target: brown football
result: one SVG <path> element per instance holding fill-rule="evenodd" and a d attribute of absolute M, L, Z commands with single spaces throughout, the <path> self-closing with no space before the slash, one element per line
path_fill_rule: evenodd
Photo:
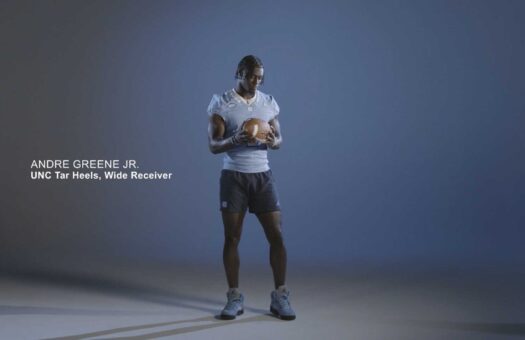
<path fill-rule="evenodd" d="M 245 132 L 253 139 L 263 142 L 266 140 L 267 135 L 271 130 L 270 126 L 267 122 L 260 119 L 254 118 L 250 118 L 244 122 L 242 127 Z"/>

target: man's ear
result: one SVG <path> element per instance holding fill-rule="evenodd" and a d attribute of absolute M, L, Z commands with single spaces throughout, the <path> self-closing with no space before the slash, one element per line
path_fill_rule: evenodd
<path fill-rule="evenodd" d="M 244 70 L 240 70 L 238 74 L 238 79 L 242 79 L 241 80 L 245 78 L 246 73 L 246 69 L 242 69 Z"/>

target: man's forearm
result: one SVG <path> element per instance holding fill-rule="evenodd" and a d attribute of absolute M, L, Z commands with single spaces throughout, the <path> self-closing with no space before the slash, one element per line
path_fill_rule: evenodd
<path fill-rule="evenodd" d="M 209 145 L 210 151 L 214 154 L 218 154 L 227 151 L 236 147 L 237 145 L 235 141 L 233 136 L 225 139 L 215 140 L 211 140 Z"/>
<path fill-rule="evenodd" d="M 269 145 L 269 148 L 273 150 L 279 149 L 282 143 L 282 139 L 280 136 L 276 138 L 274 143 L 272 144 L 274 145 Z"/>

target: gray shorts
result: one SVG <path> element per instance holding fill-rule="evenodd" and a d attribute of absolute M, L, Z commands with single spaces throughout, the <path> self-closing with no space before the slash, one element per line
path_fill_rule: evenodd
<path fill-rule="evenodd" d="M 223 169 L 221 172 L 220 185 L 220 210 L 224 212 L 245 212 L 248 207 L 250 212 L 256 214 L 266 212 L 279 211 L 280 209 L 278 194 L 271 170 L 265 172 L 255 173 L 245 173 Z"/>

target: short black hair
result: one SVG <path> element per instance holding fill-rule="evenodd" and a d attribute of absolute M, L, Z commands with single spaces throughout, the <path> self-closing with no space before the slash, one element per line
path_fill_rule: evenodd
<path fill-rule="evenodd" d="M 260 58 L 257 57 L 253 55 L 248 55 L 244 57 L 243 57 L 239 63 L 235 74 L 235 79 L 242 79 L 243 72 L 247 71 L 245 72 L 251 73 L 256 68 L 263 68 L 263 64 Z M 264 75 L 262 80 L 261 81 L 261 85 L 264 81 Z"/>

